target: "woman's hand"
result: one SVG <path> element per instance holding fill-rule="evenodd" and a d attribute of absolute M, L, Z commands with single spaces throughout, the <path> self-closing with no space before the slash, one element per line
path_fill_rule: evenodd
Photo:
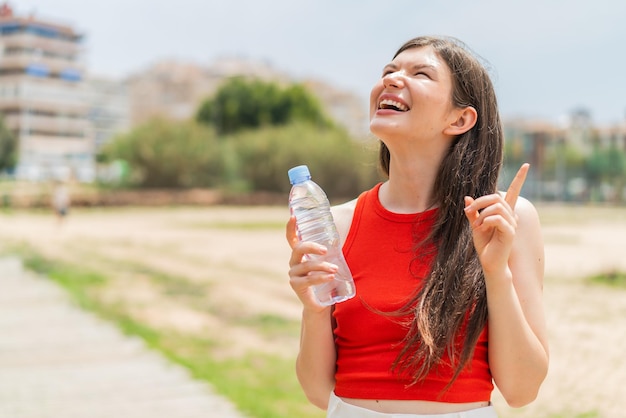
<path fill-rule="evenodd" d="M 321 312 L 329 308 L 320 305 L 314 295 L 312 286 L 332 281 L 338 269 L 336 265 L 313 258 L 307 257 L 307 255 L 323 255 L 328 251 L 325 247 L 315 243 L 304 241 L 302 242 L 298 239 L 296 231 L 296 219 L 292 216 L 286 226 L 286 238 L 292 250 L 291 256 L 289 261 L 290 271 L 289 269 L 290 284 L 296 294 L 303 304 L 305 309 L 315 312 Z"/>
<path fill-rule="evenodd" d="M 485 274 L 506 271 L 517 227 L 517 216 L 515 212 L 515 206 L 529 169 L 529 164 L 523 164 L 513 180 L 505 196 L 499 193 L 483 196 L 476 199 L 465 197 L 465 213 L 472 229 L 474 245 Z"/>

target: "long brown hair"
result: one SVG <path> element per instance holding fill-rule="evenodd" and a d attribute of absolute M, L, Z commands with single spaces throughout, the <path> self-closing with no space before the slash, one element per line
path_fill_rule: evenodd
<path fill-rule="evenodd" d="M 442 362 L 447 352 L 454 368 L 454 374 L 446 389 L 451 385 L 472 358 L 476 343 L 487 322 L 487 301 L 484 275 L 473 244 L 471 229 L 464 213 L 464 196 L 478 197 L 496 192 L 498 177 L 502 163 L 503 133 L 494 89 L 486 68 L 463 43 L 453 38 L 420 37 L 407 41 L 393 57 L 408 49 L 430 46 L 448 65 L 452 74 L 452 103 L 459 107 L 473 106 L 479 114 L 474 128 L 455 138 L 441 164 L 434 185 L 435 199 L 438 209 L 434 226 L 428 240 L 437 250 L 430 272 L 416 294 L 400 312 L 413 315 L 402 349 L 393 367 L 412 374 L 414 384 L 424 378 L 428 372 Z M 379 165 L 388 177 L 391 155 L 385 144 L 380 142 Z M 416 251 L 414 261 L 418 261 L 425 246 L 425 242 L 415 242 Z"/>

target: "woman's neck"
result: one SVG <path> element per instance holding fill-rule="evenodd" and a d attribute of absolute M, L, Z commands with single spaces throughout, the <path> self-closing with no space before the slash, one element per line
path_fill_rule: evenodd
<path fill-rule="evenodd" d="M 440 163 L 440 159 L 429 156 L 413 156 L 409 158 L 400 158 L 392 156 L 390 164 L 389 180 L 382 186 L 379 195 L 381 203 L 386 209 L 396 213 L 419 213 L 437 206 L 434 197 L 434 184 L 437 176 Z"/>

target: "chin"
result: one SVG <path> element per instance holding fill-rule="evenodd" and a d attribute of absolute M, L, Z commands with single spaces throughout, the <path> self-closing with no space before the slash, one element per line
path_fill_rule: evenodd
<path fill-rule="evenodd" d="M 370 121 L 370 132 L 378 138 L 382 138 L 390 136 L 390 135 L 394 136 L 400 134 L 401 130 L 399 124 L 388 121 L 374 120 Z"/>

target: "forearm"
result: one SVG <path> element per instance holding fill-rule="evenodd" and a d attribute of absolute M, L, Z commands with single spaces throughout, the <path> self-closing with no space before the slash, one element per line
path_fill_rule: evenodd
<path fill-rule="evenodd" d="M 534 312 L 524 312 L 523 305 L 515 288 L 510 270 L 507 269 L 499 274 L 486 278 L 489 315 L 489 361 L 495 383 L 509 404 L 515 407 L 522 406 L 534 400 L 541 384 L 547 374 L 548 362 L 548 354 L 546 345 L 532 328 L 528 316 Z"/>
<path fill-rule="evenodd" d="M 320 312 L 303 311 L 300 349 L 296 363 L 296 370 L 299 381 L 308 399 L 315 405 L 323 409 L 327 409 L 327 403 L 335 382 L 334 377 L 336 365 L 336 354 L 330 312 L 330 308 Z"/>

